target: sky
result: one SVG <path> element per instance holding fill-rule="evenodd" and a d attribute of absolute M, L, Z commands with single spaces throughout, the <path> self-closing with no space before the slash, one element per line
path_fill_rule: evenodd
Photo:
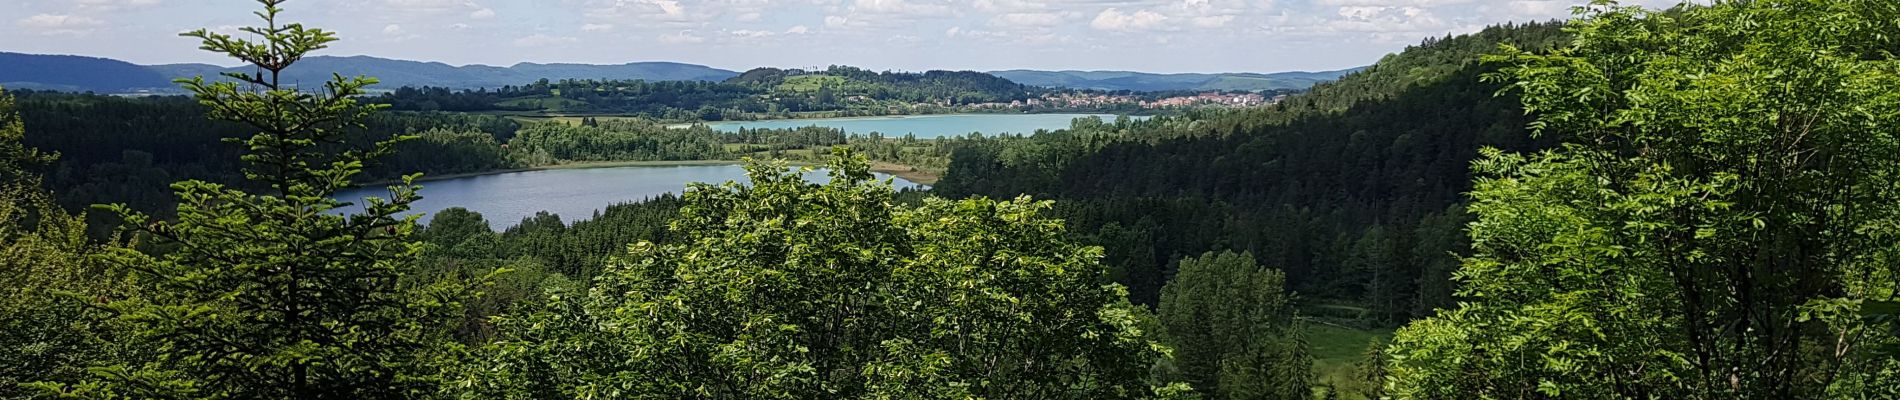
<path fill-rule="evenodd" d="M 521 62 L 614 64 L 644 61 L 675 61 L 739 70 L 765 66 L 791 68 L 849 65 L 879 70 L 980 70 L 1029 69 L 1130 70 L 1152 72 L 1260 72 L 1332 70 L 1366 65 L 1428 37 L 1471 32 L 1496 23 L 1567 18 L 1571 7 L 1586 0 L 291 0 L 280 19 L 338 32 L 341 40 L 319 55 L 367 55 L 387 58 L 505 66 Z M 194 62 L 233 65 L 232 61 L 196 49 L 196 41 L 175 34 L 200 27 L 226 32 L 258 23 L 250 0 L 6 0 L 0 3 L 0 51 L 109 57 L 143 64 Z M 1678 0 L 1625 0 L 1625 4 L 1665 7 Z"/>

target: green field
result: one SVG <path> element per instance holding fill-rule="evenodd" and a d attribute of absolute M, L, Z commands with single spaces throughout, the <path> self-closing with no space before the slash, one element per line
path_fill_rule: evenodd
<path fill-rule="evenodd" d="M 1393 331 L 1389 329 L 1358 329 L 1323 323 L 1313 322 L 1307 324 L 1307 337 L 1314 359 L 1315 384 L 1333 383 L 1337 388 L 1341 399 L 1361 399 L 1360 393 L 1364 384 L 1356 375 L 1359 362 L 1363 360 L 1369 344 L 1376 340 L 1383 342 L 1391 338 Z M 1315 394 L 1320 393 L 1320 389 L 1316 387 Z"/>
<path fill-rule="evenodd" d="M 816 92 L 822 87 L 830 87 L 837 91 L 846 85 L 846 79 L 838 76 L 822 75 L 801 75 L 786 78 L 784 82 L 776 87 L 774 91 L 786 93 L 809 93 Z"/>

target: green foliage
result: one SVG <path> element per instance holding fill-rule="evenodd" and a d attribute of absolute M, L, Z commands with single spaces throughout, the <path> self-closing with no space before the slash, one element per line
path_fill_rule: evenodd
<path fill-rule="evenodd" d="M 97 322 L 97 312 L 83 304 L 97 296 L 123 296 L 124 284 L 105 275 L 89 257 L 99 252 L 101 248 L 87 241 L 83 216 L 68 215 L 54 204 L 48 193 L 41 189 L 36 169 L 56 158 L 20 143 L 26 129 L 14 108 L 13 96 L 0 90 L 0 201 L 0 249 L 0 398 L 22 398 L 31 393 L 22 383 L 85 377 L 85 361 L 107 357 L 121 347 L 109 342 L 111 328 Z"/>
<path fill-rule="evenodd" d="M 554 123 L 535 124 L 522 129 L 510 143 L 510 148 L 532 164 L 552 164 L 561 160 L 592 161 L 627 160 L 704 160 L 729 158 L 718 133 L 704 127 L 672 129 L 656 124 L 640 121 L 610 120 L 591 126 L 576 126 Z"/>
<path fill-rule="evenodd" d="M 35 148 L 27 146 L 24 142 L 26 133 L 23 122 L 15 104 L 14 97 L 0 89 L 0 183 L 12 185 L 39 180 L 30 170 L 52 162 L 58 157 L 53 154 L 46 154 Z"/>
<path fill-rule="evenodd" d="M 1283 272 L 1258 266 L 1251 254 L 1224 251 L 1181 260 L 1179 274 L 1163 289 L 1159 310 L 1160 322 L 1167 332 L 1168 344 L 1175 349 L 1176 362 L 1185 380 L 1206 397 L 1219 399 L 1294 399 L 1310 397 L 1312 390 L 1312 361 L 1291 305 L 1294 296 L 1285 290 Z"/>
<path fill-rule="evenodd" d="M 446 350 L 447 326 L 464 290 L 446 284 L 405 291 L 404 278 L 415 265 L 421 245 L 412 239 L 415 217 L 397 218 L 418 197 L 412 184 L 393 186 L 390 200 L 370 199 L 364 214 L 340 215 L 329 212 L 346 204 L 330 197 L 362 172 L 365 161 L 391 152 L 404 137 L 378 141 L 366 148 L 352 148 L 345 135 L 376 109 L 355 100 L 374 79 L 336 77 L 317 92 L 281 86 L 277 75 L 301 58 L 335 40 L 331 32 L 278 22 L 281 0 L 260 0 L 265 26 L 242 28 L 260 40 L 255 42 L 201 30 L 184 34 L 203 40 L 203 48 L 254 64 L 262 74 L 229 74 L 240 83 L 181 79 L 214 118 L 250 125 L 257 134 L 230 142 L 243 145 L 244 176 L 260 194 L 201 181 L 178 182 L 177 222 L 166 222 L 118 205 L 103 207 L 124 217 L 127 229 L 176 250 L 153 255 L 133 249 L 113 249 L 107 259 L 135 277 L 140 296 L 110 300 L 104 307 L 132 331 L 118 340 L 152 346 L 152 354 L 95 368 L 96 379 L 64 385 L 41 385 L 62 395 L 92 398 L 408 398 L 435 392 L 435 355 Z"/>
<path fill-rule="evenodd" d="M 1565 36 L 1554 24 L 1491 27 L 1479 33 L 1423 43 L 1361 72 L 1288 99 L 1287 105 L 1228 112 L 1198 112 L 1131 123 L 1078 124 L 1067 132 L 958 148 L 935 192 L 945 197 L 1031 195 L 1058 200 L 1058 212 L 1085 241 L 1109 248 L 1106 262 L 1138 303 L 1155 304 L 1173 261 L 1217 248 L 1245 251 L 1286 274 L 1289 287 L 1310 298 L 1342 302 L 1371 311 L 1337 322 L 1364 328 L 1398 323 L 1454 303 L 1448 277 L 1457 260 L 1450 254 L 1466 246 L 1460 228 L 1467 219 L 1459 206 L 1471 184 L 1468 163 L 1484 145 L 1520 151 L 1549 147 L 1556 140 L 1531 138 L 1523 127 L 1526 121 L 1514 98 L 1493 96 L 1501 85 L 1478 81 L 1480 75 L 1495 68 L 1477 63 L 1480 53 L 1505 42 L 1533 48 Z"/>
<path fill-rule="evenodd" d="M 1119 288 L 1104 281 L 1095 250 L 1066 241 L 1060 222 L 1039 217 L 1049 204 L 1029 201 L 929 200 L 915 210 L 895 205 L 889 184 L 872 181 L 864 159 L 846 153 L 830 165 L 831 183 L 812 185 L 781 165 L 755 164 L 749 168 L 752 184 L 698 185 L 689 190 L 667 243 L 638 242 L 585 293 L 557 289 L 527 312 L 498 319 L 499 340 L 475 355 L 461 383 L 471 398 L 1073 398 L 1145 398 L 1156 390 L 1179 396 L 1181 388 L 1150 384 L 1150 369 L 1166 352 L 1139 329 L 1140 319 Z"/>
<path fill-rule="evenodd" d="M 494 243 L 485 243 L 488 251 L 503 259 L 525 257 L 539 260 L 551 271 L 582 281 L 590 281 L 612 257 L 625 254 L 627 244 L 643 241 L 666 243 L 670 238 L 668 227 L 677 216 L 682 203 L 678 197 L 669 194 L 642 201 L 611 205 L 596 214 L 569 224 L 563 223 L 559 215 L 542 213 L 526 218 L 499 235 Z M 473 250 L 473 246 L 465 243 L 462 247 Z"/>
<path fill-rule="evenodd" d="M 1358 381 L 1362 385 L 1359 394 L 1367 399 L 1380 399 L 1384 397 L 1384 385 L 1387 375 L 1386 369 L 1390 359 L 1386 354 L 1387 343 L 1382 340 L 1375 340 L 1368 345 L 1364 357 L 1358 364 Z"/>
<path fill-rule="evenodd" d="M 1489 79 L 1508 83 L 1538 119 L 1531 128 L 1546 135 L 1561 135 L 1578 143 L 1535 155 L 1490 151 L 1473 168 L 1484 176 L 1473 193 L 1472 255 L 1456 275 L 1469 302 L 1401 330 L 1394 343 L 1387 394 L 1401 398 L 1881 398 L 1894 396 L 1900 360 L 1877 350 L 1896 342 L 1874 306 L 1893 300 L 1900 281 L 1893 264 L 1900 223 L 1900 134 L 1900 64 L 1893 59 L 1900 8 L 1888 0 L 1776 0 L 1731 2 L 1660 12 L 1597 2 L 1569 27 L 1577 40 L 1547 55 L 1507 47 L 1490 59 L 1509 66 Z"/>
<path fill-rule="evenodd" d="M 426 171 L 445 174 L 481 172 L 512 168 L 520 165 L 496 140 L 494 136 L 485 132 L 469 130 L 458 130 L 436 127 L 415 134 L 416 139 L 404 141 L 378 169 L 386 171 Z"/>

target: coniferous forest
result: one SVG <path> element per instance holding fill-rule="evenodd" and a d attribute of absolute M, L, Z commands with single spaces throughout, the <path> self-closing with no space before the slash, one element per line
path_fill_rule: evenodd
<path fill-rule="evenodd" d="M 338 33 L 296 23 L 301 2 L 258 0 L 251 28 L 186 32 L 203 50 L 249 64 L 255 72 L 178 80 L 189 96 L 132 97 L 21 90 L 0 93 L 0 398 L 186 399 L 337 398 L 623 399 L 1900 399 L 1900 29 L 1900 4 L 1885 0 L 1736 0 L 1656 9 L 1592 1 L 1567 21 L 1499 24 L 1470 34 L 1428 38 L 1367 68 L 1264 106 L 1182 108 L 1148 118 L 1077 118 L 1065 129 L 925 138 L 850 133 L 836 128 L 718 130 L 670 122 L 725 120 L 725 114 L 839 110 L 839 98 L 958 104 L 1024 100 L 1047 91 L 976 72 L 883 73 L 844 66 L 815 71 L 758 68 L 724 82 L 542 81 L 490 91 L 406 88 L 380 93 L 375 77 L 337 75 L 321 84 L 283 82 L 284 72 L 338 42 Z M 614 204 L 588 215 L 541 214 L 505 222 L 459 207 L 423 216 L 411 212 L 436 177 L 595 163 L 744 162 L 745 181 L 692 183 L 684 191 Z M 522 118 L 488 110 L 568 101 L 616 116 Z M 927 189 L 895 189 L 873 171 L 930 181 Z M 387 189 L 377 199 L 344 199 L 339 193 L 362 186 Z M 768 104 L 758 96 L 797 92 Z"/>

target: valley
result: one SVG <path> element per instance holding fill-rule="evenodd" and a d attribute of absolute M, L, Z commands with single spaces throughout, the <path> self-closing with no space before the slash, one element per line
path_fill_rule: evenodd
<path fill-rule="evenodd" d="M 258 10 L 169 2 L 255 23 L 184 32 L 204 53 L 249 65 L 139 64 L 106 58 L 0 53 L 0 222 L 0 398 L 691 399 L 1874 399 L 1900 396 L 1900 21 L 1900 8 L 1882 0 L 1590 3 L 1570 8 L 1461 2 L 1268 4 L 855 2 L 826 5 L 745 4 L 713 13 L 701 2 L 619 3 L 583 11 L 568 3 L 375 3 L 368 28 L 335 2 L 260 0 Z M 175 19 L 143 3 L 81 4 L 14 22 L 96 49 L 139 38 L 107 18 Z M 691 57 L 732 70 L 678 62 L 461 64 L 325 54 L 368 49 L 472 61 Z M 375 36 L 360 38 L 283 22 L 304 15 Z M 1256 64 L 1319 72 L 1200 72 Z M 483 54 L 440 53 L 459 40 L 482 45 Z M 808 62 L 819 56 L 889 69 Z"/>

